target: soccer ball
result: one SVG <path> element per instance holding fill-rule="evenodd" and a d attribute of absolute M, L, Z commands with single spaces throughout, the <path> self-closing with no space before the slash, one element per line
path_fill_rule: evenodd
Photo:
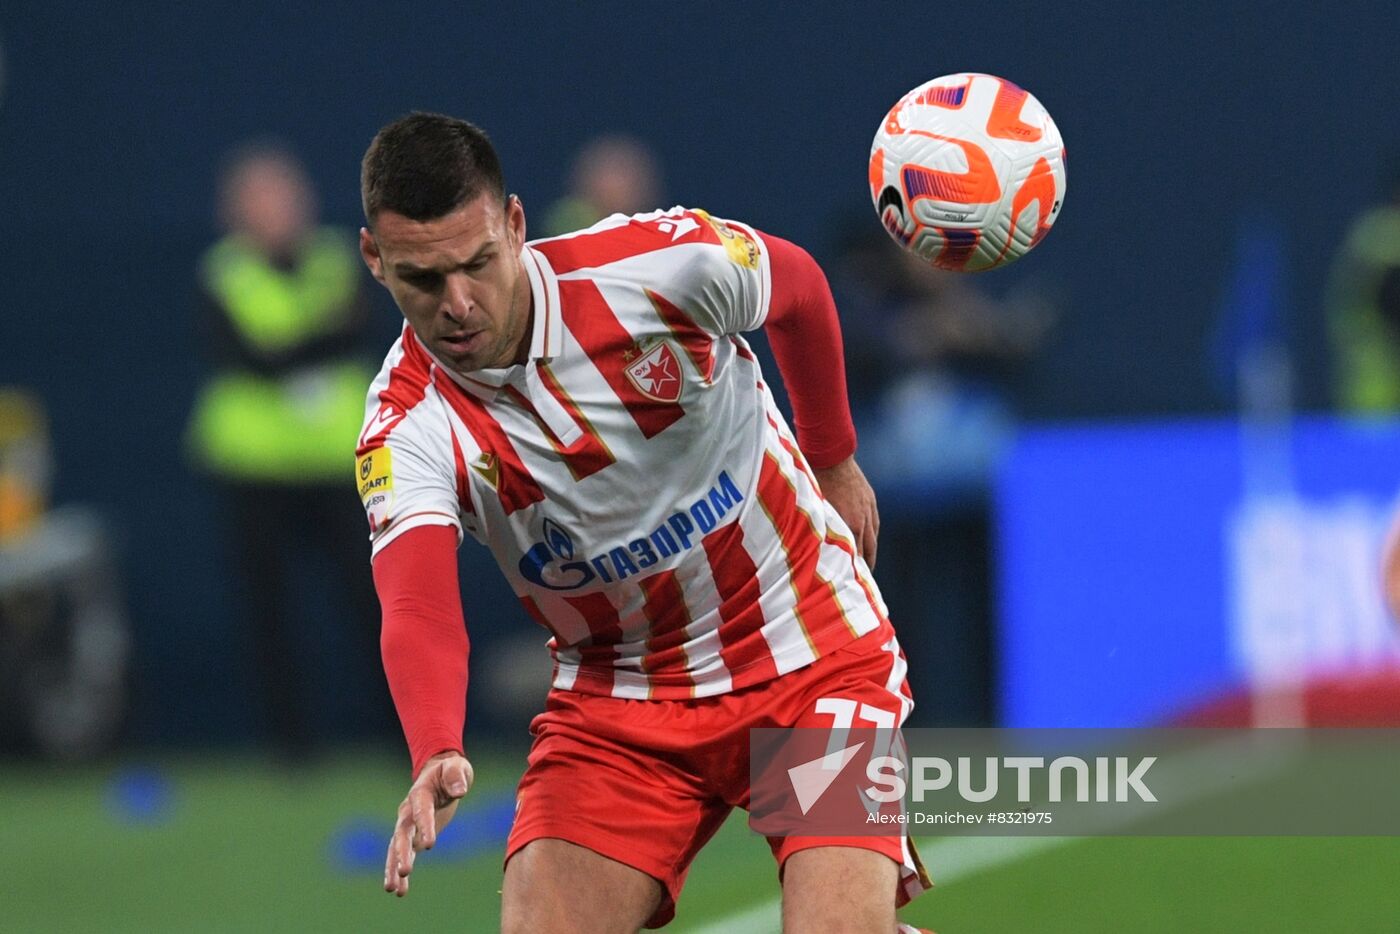
<path fill-rule="evenodd" d="M 960 73 L 934 79 L 906 93 L 888 113 L 874 137 L 869 161 L 869 182 L 873 203 L 883 225 L 898 243 L 938 268 L 978 272 L 1006 264 L 1028 253 L 1049 231 L 1062 208 L 1066 187 L 1065 151 L 1059 132 L 1049 114 L 1032 95 L 1007 80 L 984 74 Z"/>

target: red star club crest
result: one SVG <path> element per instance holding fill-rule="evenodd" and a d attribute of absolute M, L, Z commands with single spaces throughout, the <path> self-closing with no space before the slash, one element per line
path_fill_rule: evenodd
<path fill-rule="evenodd" d="M 681 371 L 678 357 L 668 342 L 661 341 L 626 367 L 627 377 L 641 393 L 649 398 L 660 402 L 673 403 L 678 400 L 681 392 Z"/>

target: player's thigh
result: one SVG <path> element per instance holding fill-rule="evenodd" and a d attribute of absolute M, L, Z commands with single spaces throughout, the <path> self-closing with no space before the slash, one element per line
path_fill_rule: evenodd
<path fill-rule="evenodd" d="M 899 877 L 899 867 L 887 856 L 874 850 L 845 846 L 823 846 L 797 851 L 785 860 L 783 871 L 782 902 L 783 931 L 792 934 L 887 934 L 896 930 L 895 901 L 892 897 Z"/>
<path fill-rule="evenodd" d="M 502 934 L 635 934 L 658 908 L 662 897 L 662 885 L 650 875 L 599 854 L 588 848 L 554 838 L 541 838 L 524 845 L 506 864 L 502 895 Z"/>

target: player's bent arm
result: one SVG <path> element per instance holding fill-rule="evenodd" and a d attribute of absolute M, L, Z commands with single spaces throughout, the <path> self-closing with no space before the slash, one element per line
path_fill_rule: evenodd
<path fill-rule="evenodd" d="M 765 328 L 793 408 L 799 445 L 812 466 L 824 495 L 851 529 L 863 559 L 874 567 L 879 520 L 874 494 L 855 460 L 856 435 L 849 409 L 841 334 L 834 300 L 822 269 L 805 250 L 781 238 L 762 234 L 769 251 L 772 285 L 772 297 Z"/>
<path fill-rule="evenodd" d="M 834 300 L 822 268 L 804 249 L 790 242 L 766 233 L 761 235 L 769 253 L 772 293 L 765 329 L 792 405 L 799 445 L 813 468 L 830 468 L 853 456 L 856 447 L 856 435 L 849 409 L 841 334 Z"/>

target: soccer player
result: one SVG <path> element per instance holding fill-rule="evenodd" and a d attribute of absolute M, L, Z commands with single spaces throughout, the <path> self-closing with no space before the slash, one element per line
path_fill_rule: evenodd
<path fill-rule="evenodd" d="M 356 473 L 372 531 L 373 574 L 383 608 L 382 646 L 385 669 L 410 749 L 415 779 L 401 806 L 386 860 L 385 890 L 406 895 L 416 852 L 430 847 L 473 781 L 463 742 L 468 651 L 454 551 L 467 534 L 490 549 L 529 614 L 552 634 L 553 689 L 531 729 L 534 738 L 507 847 L 502 913 L 505 932 L 633 932 L 670 921 L 690 862 L 735 806 L 748 807 L 748 730 L 755 727 L 833 727 L 833 711 L 858 711 L 874 725 L 901 724 L 911 708 L 905 663 L 872 576 L 878 527 L 875 498 L 856 463 L 835 308 L 822 271 L 803 250 L 779 238 L 688 208 L 609 218 L 574 234 L 527 243 L 524 208 L 506 189 L 496 154 L 482 131 L 462 120 L 418 112 L 381 128 L 363 157 L 361 253 L 373 276 L 390 290 L 408 322 L 370 390 Z M 785 930 L 893 933 L 896 907 L 930 884 L 905 836 L 772 838 L 782 886 Z M 766 327 L 793 404 L 798 431 L 794 439 L 741 332 Z"/>

